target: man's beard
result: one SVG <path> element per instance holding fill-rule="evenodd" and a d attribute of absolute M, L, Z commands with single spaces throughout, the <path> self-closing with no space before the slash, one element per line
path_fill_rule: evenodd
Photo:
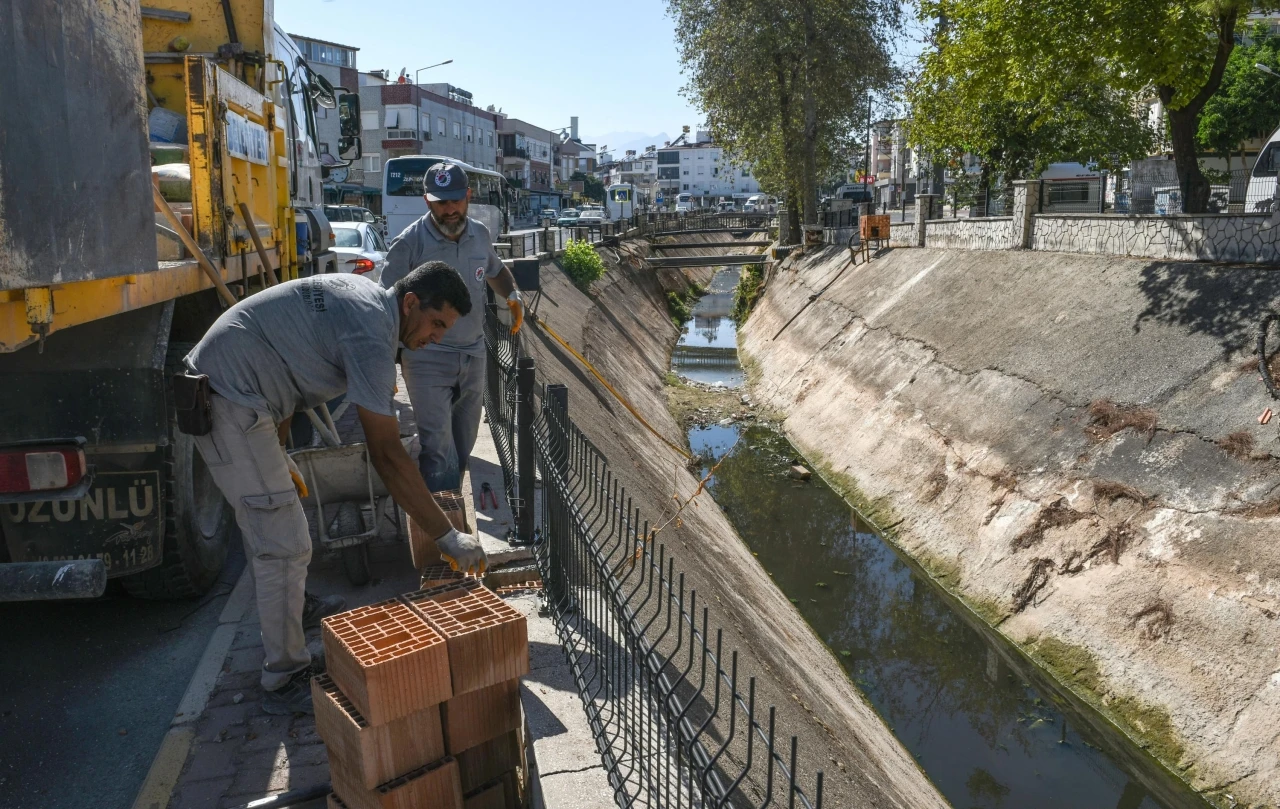
<path fill-rule="evenodd" d="M 464 211 L 454 222 L 444 222 L 432 212 L 432 217 L 441 233 L 447 237 L 454 238 L 462 235 L 466 228 L 467 218 Z"/>

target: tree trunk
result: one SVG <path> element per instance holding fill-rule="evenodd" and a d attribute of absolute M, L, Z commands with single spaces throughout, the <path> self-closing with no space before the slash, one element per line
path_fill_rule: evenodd
<path fill-rule="evenodd" d="M 816 101 L 813 90 L 814 82 L 818 80 L 816 67 L 813 56 L 813 39 L 815 35 L 812 8 L 806 2 L 803 15 L 804 23 L 804 38 L 806 54 L 802 100 L 803 118 L 802 151 L 802 186 L 804 206 L 804 223 L 809 224 L 816 224 L 818 220 L 817 213 L 817 181 L 816 172 L 817 120 Z"/>
<path fill-rule="evenodd" d="M 1194 214 L 1207 212 L 1210 193 L 1209 184 L 1200 169 L 1196 153 L 1196 134 L 1198 127 L 1200 109 L 1188 105 L 1177 110 L 1167 109 L 1169 121 L 1169 132 L 1178 181 L 1182 196 L 1182 212 Z"/>
<path fill-rule="evenodd" d="M 799 201 L 795 192 L 788 192 L 788 227 L 790 236 L 794 243 L 803 243 L 803 239 L 801 233 L 801 224 L 799 207 Z"/>

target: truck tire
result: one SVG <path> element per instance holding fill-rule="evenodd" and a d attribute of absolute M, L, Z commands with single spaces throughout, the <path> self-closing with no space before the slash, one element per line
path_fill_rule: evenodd
<path fill-rule="evenodd" d="M 179 432 L 171 417 L 169 428 L 169 442 L 165 459 L 164 534 L 161 563 L 155 567 L 120 580 L 132 596 L 149 599 L 195 598 L 207 592 L 219 579 L 227 554 L 234 521 L 233 512 L 214 482 L 191 436 Z M 166 374 L 177 369 L 182 358 L 194 345 L 184 343 L 170 345 Z"/>

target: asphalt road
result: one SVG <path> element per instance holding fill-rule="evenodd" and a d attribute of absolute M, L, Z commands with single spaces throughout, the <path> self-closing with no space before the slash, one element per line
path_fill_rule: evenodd
<path fill-rule="evenodd" d="M 233 586 L 243 568 L 244 560 L 238 539 L 219 582 L 201 601 L 145 602 L 120 594 L 88 602 L 33 602 L 0 604 L 0 797 L 0 809 L 130 809 Z"/>

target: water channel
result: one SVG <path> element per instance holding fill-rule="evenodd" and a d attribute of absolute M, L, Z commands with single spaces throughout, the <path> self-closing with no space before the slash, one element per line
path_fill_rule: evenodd
<path fill-rule="evenodd" d="M 959 809 L 1049 809 L 1179 809 L 1208 805 L 1094 715 L 1080 713 L 1046 675 L 961 609 L 898 554 L 818 476 L 807 482 L 793 481 L 788 470 L 799 454 L 783 436 L 766 425 L 735 423 L 693 428 L 689 434 L 690 448 L 709 464 L 721 462 L 708 489 L 772 579 L 834 653 L 856 685 L 951 804 Z M 722 296 L 734 269 L 718 274 L 709 294 L 696 305 L 682 342 L 736 345 L 736 333 Z M 731 386 L 742 385 L 741 368 L 688 368 L 677 356 L 672 370 L 687 377 Z"/>

